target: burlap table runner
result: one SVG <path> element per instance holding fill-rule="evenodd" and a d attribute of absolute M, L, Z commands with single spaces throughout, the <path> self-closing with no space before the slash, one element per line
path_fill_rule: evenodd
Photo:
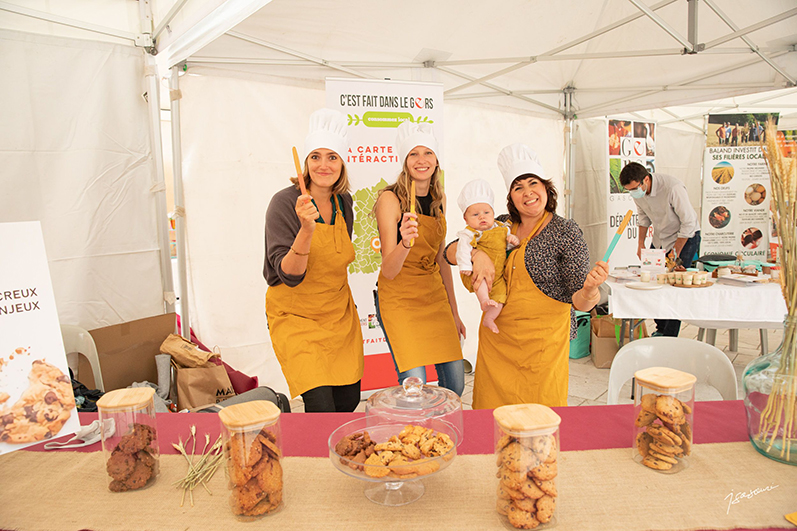
<path fill-rule="evenodd" d="M 473 530 L 503 529 L 495 508 L 496 469 L 493 455 L 459 455 L 447 470 L 425 479 L 426 493 L 418 502 L 402 507 L 383 507 L 372 503 L 363 496 L 364 482 L 341 474 L 326 458 L 284 458 L 285 509 L 254 524 L 235 521 L 228 507 L 225 473 L 217 473 L 210 485 L 212 496 L 202 489 L 195 490 L 195 507 L 179 507 L 181 492 L 170 484 L 184 475 L 186 466 L 183 456 L 161 456 L 161 474 L 155 485 L 142 491 L 114 494 L 106 490 L 102 453 L 36 453 L 23 451 L 0 457 L 0 528 L 27 531 L 107 530 L 234 529 L 261 527 L 284 530 L 331 529 L 418 529 L 425 528 Z M 569 530 L 726 529 L 740 527 L 792 527 L 783 516 L 797 510 L 797 468 L 777 463 L 758 455 L 748 442 L 696 445 L 689 468 L 676 475 L 661 475 L 632 462 L 629 449 L 563 452 L 560 459 L 558 529 Z M 770 488 L 753 496 L 750 491 Z M 738 504 L 729 504 L 732 498 L 738 498 Z"/>

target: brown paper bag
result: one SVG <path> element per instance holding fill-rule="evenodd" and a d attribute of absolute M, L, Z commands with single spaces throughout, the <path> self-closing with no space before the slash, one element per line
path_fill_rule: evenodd
<path fill-rule="evenodd" d="M 202 367 L 182 367 L 172 359 L 172 365 L 174 372 L 174 378 L 177 403 L 180 410 L 194 408 L 220 402 L 235 395 L 230 379 L 223 365 L 216 365 L 210 362 Z"/>
<path fill-rule="evenodd" d="M 203 367 L 214 354 L 210 352 L 203 351 L 196 345 L 188 341 L 179 335 L 174 334 L 170 334 L 167 338 L 161 345 L 160 349 L 161 353 L 171 355 L 174 360 L 182 367 Z"/>

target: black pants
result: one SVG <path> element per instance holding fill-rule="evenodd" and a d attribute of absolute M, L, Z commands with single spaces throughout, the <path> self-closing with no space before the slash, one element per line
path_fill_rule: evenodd
<path fill-rule="evenodd" d="M 701 239 L 700 231 L 697 231 L 693 237 L 689 238 L 683 247 L 679 256 L 684 267 L 688 268 L 692 266 L 693 259 L 698 251 Z M 679 333 L 681 322 L 680 320 L 660 319 L 655 319 L 656 327 L 656 331 L 660 333 L 664 336 L 673 337 L 677 337 Z"/>
<path fill-rule="evenodd" d="M 353 384 L 340 386 L 322 386 L 307 391 L 301 394 L 305 405 L 304 412 L 353 412 L 359 403 L 360 399 L 361 380 Z"/>

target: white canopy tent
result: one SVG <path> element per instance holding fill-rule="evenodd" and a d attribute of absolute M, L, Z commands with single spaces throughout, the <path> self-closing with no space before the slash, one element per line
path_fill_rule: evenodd
<path fill-rule="evenodd" d="M 102 1 L 59 3 L 17 0 L 0 3 L 0 35 L 4 43 L 26 41 L 31 48 L 26 58 L 18 47 L 0 46 L 0 63 L 19 65 L 0 84 L 3 93 L 24 92 L 46 82 L 65 88 L 91 76 L 70 71 L 26 72 L 18 59 L 51 55 L 61 42 L 80 43 L 80 49 L 125 50 L 136 60 L 125 68 L 132 79 L 126 99 L 137 119 L 149 118 L 151 127 L 137 138 L 150 141 L 142 168 L 151 183 L 135 190 L 148 206 L 113 221 L 120 229 L 140 224 L 159 265 L 136 281 L 150 288 L 147 301 L 130 312 L 106 311 L 101 319 L 84 313 L 60 313 L 89 328 L 150 315 L 164 302 L 153 299 L 150 286 L 159 281 L 167 304 L 172 291 L 165 251 L 165 214 L 157 107 L 158 77 L 170 76 L 175 144 L 177 202 L 186 211 L 177 224 L 188 228 L 179 255 L 189 269 L 181 275 L 193 325 L 204 342 L 221 346 L 225 360 L 283 391 L 285 385 L 270 349 L 263 316 L 262 245 L 263 213 L 272 193 L 283 187 L 292 167 L 286 151 L 304 137 L 308 114 L 324 104 L 324 80 L 327 76 L 432 81 L 444 84 L 445 97 L 447 196 L 454 198 L 465 181 L 482 176 L 494 184 L 498 198 L 504 194 L 494 161 L 500 147 L 521 140 L 540 151 L 544 166 L 574 204 L 562 210 L 580 221 L 595 254 L 606 230 L 596 206 L 602 197 L 593 177 L 603 170 L 585 147 L 571 141 L 571 133 L 601 126 L 590 117 L 630 115 L 659 121 L 658 148 L 658 168 L 684 179 L 698 205 L 703 116 L 709 108 L 748 110 L 742 98 L 752 98 L 749 110 L 780 110 L 788 121 L 795 118 L 797 70 L 795 4 L 789 0 L 758 1 L 753 12 L 747 2 L 736 0 L 665 0 L 649 5 L 639 0 L 486 2 L 447 0 L 431 3 L 411 1 L 225 0 Z M 25 163 L 0 181 L 15 193 L 0 196 L 0 221 L 44 218 L 44 211 L 26 210 L 31 191 L 18 183 L 45 157 L 48 146 L 14 147 L 0 157 L 26 155 Z M 77 307 L 88 297 L 110 308 L 118 307 L 104 294 L 92 295 L 62 288 L 78 277 L 90 286 L 91 276 L 74 270 L 63 278 L 53 275 L 60 307 Z M 1 129 L 7 138 L 27 122 L 37 131 L 59 117 L 5 114 L 16 118 Z M 458 293 L 471 334 L 465 350 L 474 350 L 478 311 L 471 297 Z M 120 299 L 139 301 L 148 290 L 129 281 Z M 78 175 L 84 184 L 109 174 L 101 165 Z M 105 197 L 116 195 L 126 173 L 114 174 Z M 103 197 L 79 208 L 90 220 Z M 90 97 L 112 107 L 118 104 L 101 90 Z M 132 122 L 117 118 L 107 126 L 126 131 Z M 47 175 L 60 180 L 67 157 Z M 449 227 L 460 225 L 459 212 L 449 209 Z M 90 54 L 81 51 L 69 59 L 80 65 Z M 121 276 L 131 278 L 128 265 L 117 267 Z M 149 103 L 130 101 L 146 91 Z M 66 215 L 47 211 L 55 224 Z M 75 106 L 84 99 L 77 96 L 63 102 Z M 179 197 L 184 174 L 185 202 Z M 45 224 L 46 242 L 54 238 Z M 126 241 L 123 232 L 112 239 Z M 725 98 L 709 105 L 697 103 Z"/>

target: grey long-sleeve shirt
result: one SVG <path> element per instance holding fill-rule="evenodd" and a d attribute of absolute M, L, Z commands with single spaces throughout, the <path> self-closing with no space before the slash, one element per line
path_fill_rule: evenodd
<path fill-rule="evenodd" d="M 301 227 L 301 223 L 295 212 L 296 201 L 301 193 L 293 185 L 280 191 L 274 195 L 266 212 L 265 231 L 265 256 L 263 274 L 269 287 L 284 283 L 290 287 L 295 287 L 303 281 L 305 274 L 299 275 L 288 275 L 281 268 L 281 262 L 290 249 Z M 343 213 L 350 239 L 353 229 L 353 202 L 350 193 L 345 193 L 338 196 L 342 199 L 343 207 Z"/>
<path fill-rule="evenodd" d="M 685 185 L 675 177 L 666 174 L 654 173 L 652 177 L 652 186 L 651 193 L 640 199 L 634 199 L 637 209 L 639 227 L 647 227 L 654 226 L 653 243 L 656 248 L 671 249 L 678 237 L 690 238 L 700 229 L 698 216 L 690 202 Z"/>

